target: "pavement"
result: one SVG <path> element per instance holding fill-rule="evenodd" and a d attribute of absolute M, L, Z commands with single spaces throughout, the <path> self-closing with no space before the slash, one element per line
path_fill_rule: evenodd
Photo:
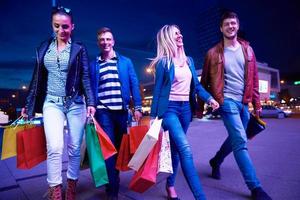
<path fill-rule="evenodd" d="M 256 169 L 257 175 L 261 182 L 263 187 L 274 200 L 300 200 L 300 194 L 300 119 L 288 118 L 284 119 L 264 119 L 267 123 L 267 128 L 248 143 L 249 152 Z M 211 168 L 208 163 L 209 159 L 214 155 L 227 135 L 226 131 L 221 120 L 195 120 L 191 123 L 188 133 L 188 138 L 192 147 L 193 155 L 195 164 L 208 200 L 250 200 L 250 193 L 243 180 L 232 154 L 227 157 L 221 168 L 222 180 L 215 180 L 210 177 Z M 46 162 L 42 163 L 30 170 L 20 170 L 16 168 L 16 158 L 10 158 L 0 162 L 0 200 L 43 200 L 48 187 L 46 181 Z M 128 190 L 128 184 L 134 172 L 130 171 L 121 173 L 121 182 L 119 200 L 161 200 L 166 199 L 165 184 L 165 180 L 161 180 L 148 190 L 142 194 Z M 77 200 L 88 200 L 105 199 L 105 192 L 104 187 L 95 188 L 90 173 L 89 169 L 82 170 L 78 184 L 77 193 Z M 176 182 L 176 190 L 181 200 L 192 200 L 193 196 L 188 187 L 180 168 Z M 66 177 L 67 157 L 64 152 L 63 167 L 63 172 L 64 184 Z"/>

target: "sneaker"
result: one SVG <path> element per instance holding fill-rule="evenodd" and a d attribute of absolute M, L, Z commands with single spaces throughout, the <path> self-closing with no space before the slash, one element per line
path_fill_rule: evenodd
<path fill-rule="evenodd" d="M 214 160 L 212 158 L 209 162 L 209 163 L 212 168 L 212 170 L 211 177 L 215 179 L 220 180 L 221 178 L 220 170 L 220 166 L 215 164 Z"/>
<path fill-rule="evenodd" d="M 261 187 L 257 187 L 252 190 L 251 191 L 251 196 L 253 200 L 272 200 L 272 199 Z"/>
<path fill-rule="evenodd" d="M 50 187 L 49 186 L 48 195 L 48 200 L 62 200 L 62 186 L 61 184 L 56 186 Z"/>
<path fill-rule="evenodd" d="M 67 182 L 67 187 L 65 195 L 65 200 L 75 200 L 76 196 L 76 185 L 78 180 L 76 180 L 68 179 Z"/>

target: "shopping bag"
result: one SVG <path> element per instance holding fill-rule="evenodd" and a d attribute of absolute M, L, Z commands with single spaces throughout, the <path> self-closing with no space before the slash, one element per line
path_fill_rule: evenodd
<path fill-rule="evenodd" d="M 84 133 L 81 146 L 80 151 L 80 170 L 88 169 L 89 167 L 88 161 L 88 157 L 86 143 L 86 137 Z"/>
<path fill-rule="evenodd" d="M 45 136 L 44 127 L 42 126 L 36 126 L 34 127 L 28 128 L 26 127 L 23 131 L 19 131 L 17 134 L 17 168 L 20 169 L 30 169 L 43 161 L 47 159 L 46 140 Z"/>
<path fill-rule="evenodd" d="M 145 125 L 141 126 L 138 126 L 130 127 L 129 130 L 130 146 L 130 153 L 133 154 L 134 154 L 139 145 L 149 129 L 149 127 Z"/>
<path fill-rule="evenodd" d="M 90 169 L 95 186 L 98 187 L 100 186 L 108 183 L 108 179 L 105 162 L 104 159 L 100 146 L 99 142 L 95 128 L 95 124 L 90 123 L 86 125 L 86 143 Z"/>
<path fill-rule="evenodd" d="M 95 129 L 97 133 L 100 144 L 101 149 L 105 160 L 117 153 L 117 151 L 110 139 L 109 137 L 104 131 L 95 119 L 96 118 L 92 117 L 94 125 L 95 125 Z"/>
<path fill-rule="evenodd" d="M 123 134 L 121 143 L 117 159 L 116 164 L 116 169 L 120 170 L 121 171 L 126 171 L 130 170 L 130 167 L 129 169 L 128 164 L 132 156 L 130 153 L 130 147 L 129 134 Z"/>
<path fill-rule="evenodd" d="M 15 125 L 7 126 L 5 127 L 3 135 L 2 150 L 1 160 L 9 158 L 17 155 L 17 147 L 16 143 L 17 137 L 16 139 L 17 132 L 24 130 L 26 126 L 26 128 L 30 128 L 34 126 L 35 125 L 29 124 L 25 124 L 21 125 Z"/>
<path fill-rule="evenodd" d="M 4 127 L 0 127 L 0 157 L 1 159 L 2 150 L 3 136 L 4 131 Z"/>
<path fill-rule="evenodd" d="M 130 189 L 136 192 L 143 193 L 153 185 L 156 183 L 156 179 L 158 166 L 158 159 L 159 153 L 161 146 L 161 136 L 154 146 L 142 167 L 135 173 L 131 180 L 129 184 L 129 189 Z"/>
<path fill-rule="evenodd" d="M 250 119 L 247 126 L 246 133 L 248 139 L 251 139 L 256 135 L 262 131 L 266 128 L 266 123 L 258 117 L 257 117 L 251 113 L 250 115 Z"/>
<path fill-rule="evenodd" d="M 161 142 L 161 147 L 159 153 L 158 163 L 157 178 L 158 181 L 162 180 L 166 178 L 172 174 L 173 172 L 172 162 L 171 153 L 170 140 L 169 135 L 169 131 L 165 131 L 161 132 L 162 137 Z"/>
<path fill-rule="evenodd" d="M 135 170 L 136 171 L 139 169 L 144 162 L 158 140 L 159 134 L 161 127 L 162 119 L 160 119 L 156 118 L 152 124 L 150 128 L 142 140 L 136 151 L 133 155 L 128 165 L 130 168 Z"/>

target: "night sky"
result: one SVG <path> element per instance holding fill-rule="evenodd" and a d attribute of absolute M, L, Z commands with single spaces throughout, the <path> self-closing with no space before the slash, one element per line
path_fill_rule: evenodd
<path fill-rule="evenodd" d="M 197 61 L 203 59 L 203 55 L 198 54 L 195 47 L 198 35 L 196 26 L 202 13 L 211 8 L 219 7 L 234 10 L 239 16 L 242 30 L 254 49 L 258 61 L 268 63 L 270 67 L 280 69 L 281 79 L 300 80 L 300 51 L 295 48 L 300 47 L 300 17 L 299 6 L 296 1 L 264 1 L 214 0 L 210 1 L 200 0 L 125 0 L 95 1 L 65 0 L 58 3 L 72 9 L 75 23 L 74 38 L 81 41 L 87 46 L 90 58 L 93 59 L 98 53 L 98 48 L 96 44 L 96 35 L 97 29 L 103 26 L 110 27 L 114 33 L 117 51 L 133 59 L 140 81 L 144 83 L 151 81 L 152 77 L 144 72 L 145 66 L 149 63 L 148 59 L 155 55 L 155 43 L 157 30 L 165 24 L 178 24 L 183 32 L 186 52 Z M 1 22 L 0 29 L 0 88 L 20 88 L 23 84 L 28 85 L 31 78 L 35 57 L 35 49 L 40 43 L 51 35 L 51 27 L 50 16 L 52 1 L 48 0 L 0 0 L 0 18 Z M 195 66 L 199 69 L 203 66 Z"/>

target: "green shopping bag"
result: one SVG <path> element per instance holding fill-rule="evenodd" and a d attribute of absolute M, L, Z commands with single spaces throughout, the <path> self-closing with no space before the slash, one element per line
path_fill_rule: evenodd
<path fill-rule="evenodd" d="M 108 179 L 105 162 L 104 159 L 100 146 L 97 134 L 95 128 L 94 124 L 90 123 L 89 122 L 86 126 L 86 143 L 88 156 L 90 169 L 96 188 L 97 187 L 108 183 Z"/>

